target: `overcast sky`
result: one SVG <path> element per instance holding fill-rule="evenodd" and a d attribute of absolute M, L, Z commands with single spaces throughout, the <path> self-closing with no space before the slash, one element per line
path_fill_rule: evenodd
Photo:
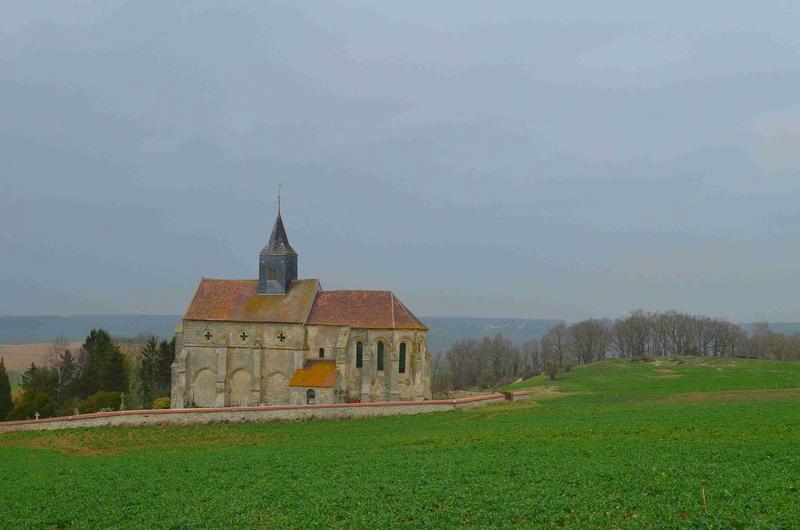
<path fill-rule="evenodd" d="M 300 255 L 300 277 L 319 277 L 324 288 L 393 289 L 417 314 L 549 318 L 617 317 L 637 308 L 685 310 L 738 320 L 800 320 L 800 1 L 547 2 L 239 2 L 9 1 L 0 4 L 0 314 L 182 313 L 201 277 L 244 278 L 257 276 L 257 259 L 274 221 L 277 184 L 283 183 L 284 218 L 291 243 Z"/>

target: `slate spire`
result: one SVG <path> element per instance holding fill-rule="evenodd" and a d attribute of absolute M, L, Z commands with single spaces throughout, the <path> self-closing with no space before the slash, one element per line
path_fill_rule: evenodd
<path fill-rule="evenodd" d="M 279 212 L 274 225 L 269 241 L 266 246 L 262 249 L 261 254 L 297 254 L 291 246 L 288 240 L 281 214 Z"/>
<path fill-rule="evenodd" d="M 289 290 L 292 281 L 298 278 L 298 257 L 296 252 L 289 243 L 279 207 L 278 214 L 268 243 L 261 251 L 259 261 L 259 294 L 284 294 Z"/>

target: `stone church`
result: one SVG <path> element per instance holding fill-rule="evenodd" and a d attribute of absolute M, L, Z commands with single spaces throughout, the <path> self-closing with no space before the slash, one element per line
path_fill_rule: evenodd
<path fill-rule="evenodd" d="M 298 279 L 298 256 L 289 243 L 279 210 L 269 241 L 260 254 L 258 279 L 232 280 L 202 278 L 193 299 L 176 331 L 176 358 L 172 368 L 171 408 L 369 402 L 430 399 L 430 360 L 427 349 L 427 327 L 390 291 L 324 291 L 317 279 Z"/>

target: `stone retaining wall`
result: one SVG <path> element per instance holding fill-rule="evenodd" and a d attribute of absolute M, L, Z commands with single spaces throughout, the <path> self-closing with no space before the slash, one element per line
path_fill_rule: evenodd
<path fill-rule="evenodd" d="M 266 422 L 328 418 L 357 418 L 399 415 L 409 415 L 451 410 L 482 405 L 499 401 L 521 399 L 521 392 L 509 393 L 496 393 L 451 400 L 437 400 L 371 403 L 332 404 L 225 408 L 144 410 L 99 413 L 64 417 L 0 423 L 0 434 L 14 432 L 73 428 L 160 425 L 190 425 L 215 423 Z"/>

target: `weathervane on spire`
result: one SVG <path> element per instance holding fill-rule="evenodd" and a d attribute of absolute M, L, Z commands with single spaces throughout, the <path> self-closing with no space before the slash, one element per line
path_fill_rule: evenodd
<path fill-rule="evenodd" d="M 281 210 L 281 184 L 279 184 L 278 187 L 278 213 L 280 216 Z"/>

